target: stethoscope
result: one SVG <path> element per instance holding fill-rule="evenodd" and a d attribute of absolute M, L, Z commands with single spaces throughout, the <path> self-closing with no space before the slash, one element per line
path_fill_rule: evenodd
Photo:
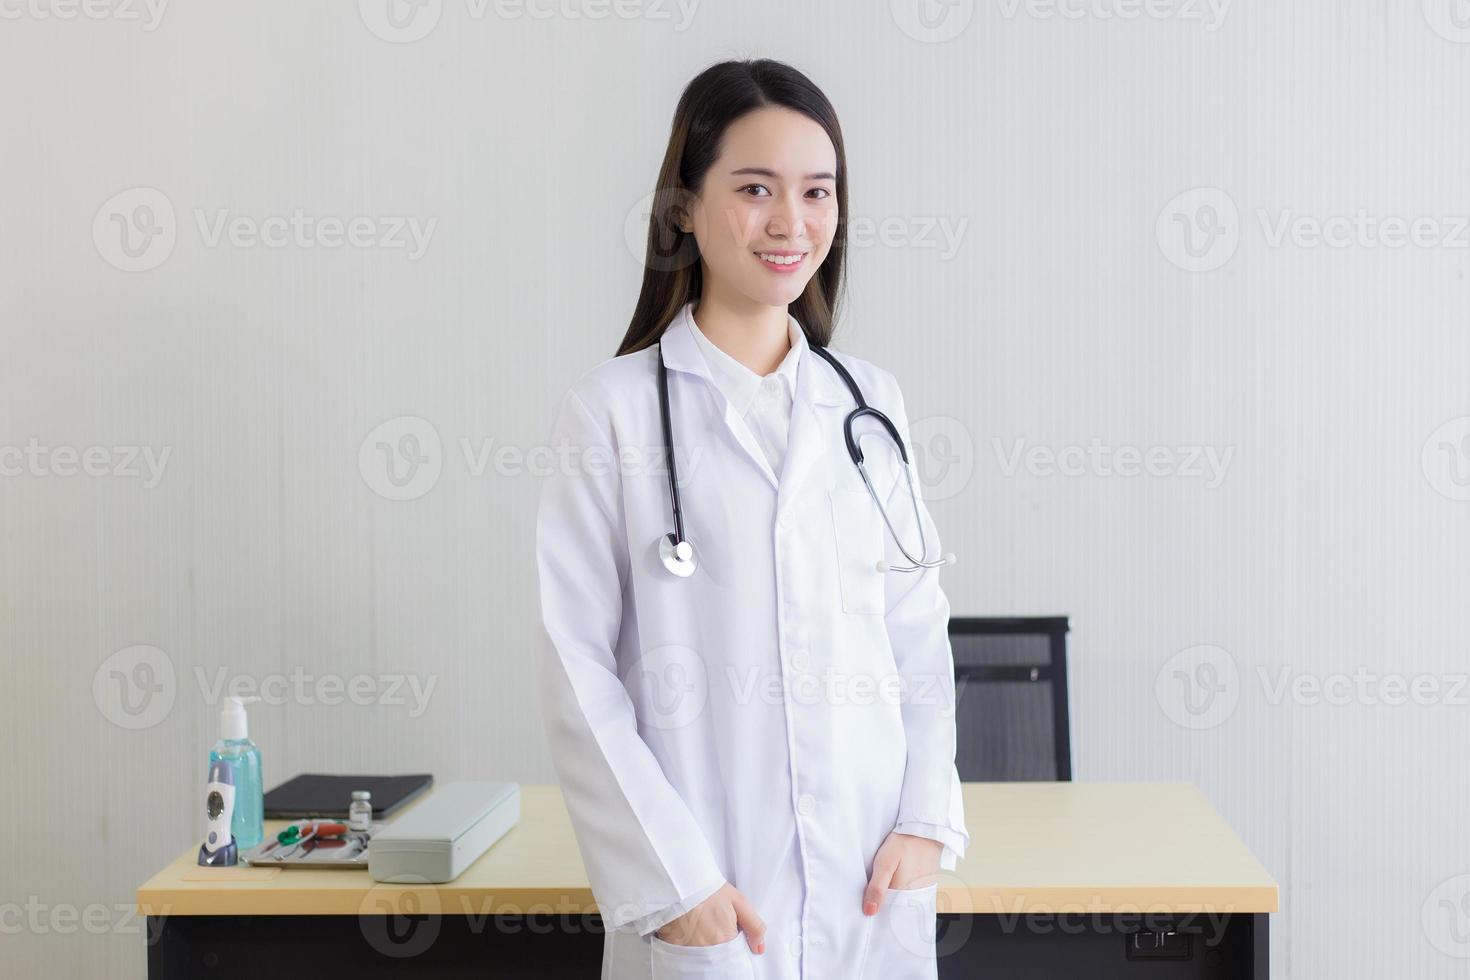
<path fill-rule="evenodd" d="M 880 559 L 876 564 L 877 572 L 896 571 L 912 572 L 955 563 L 955 555 L 948 553 L 936 559 L 928 559 L 928 542 L 924 538 L 912 468 L 904 445 L 895 426 L 883 412 L 868 405 L 858 385 L 844 366 L 823 347 L 811 344 L 810 349 L 827 361 L 840 376 L 858 405 L 844 420 L 844 436 L 848 452 L 897 547 L 910 565 L 891 565 Z M 901 458 L 908 485 L 915 524 L 921 539 L 921 555 L 917 559 L 906 549 L 869 477 L 860 445 L 853 432 L 853 423 L 864 416 L 872 417 L 881 425 L 893 441 Z M 696 570 L 697 562 L 692 545 L 685 536 L 674 455 L 666 366 L 659 345 L 658 391 L 664 447 L 664 458 L 667 466 L 674 531 L 659 537 L 659 552 L 662 563 L 674 576 L 689 577 Z"/>

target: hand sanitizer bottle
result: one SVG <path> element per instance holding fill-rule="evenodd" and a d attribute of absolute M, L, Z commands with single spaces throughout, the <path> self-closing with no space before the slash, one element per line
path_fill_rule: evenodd
<path fill-rule="evenodd" d="M 234 779 L 234 795 L 231 832 L 241 854 L 259 844 L 263 838 L 263 796 L 260 754 L 257 745 L 248 738 L 248 724 L 244 704 L 261 700 L 257 697 L 228 696 L 223 699 L 220 716 L 220 740 L 214 744 L 209 757 L 211 772 L 216 763 L 224 762 L 232 768 Z"/>

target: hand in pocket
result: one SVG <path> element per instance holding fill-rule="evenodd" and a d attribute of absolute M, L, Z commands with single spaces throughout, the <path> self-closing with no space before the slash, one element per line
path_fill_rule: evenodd
<path fill-rule="evenodd" d="M 874 857 L 872 874 L 864 892 L 863 913 L 869 916 L 876 915 L 883 903 L 886 892 L 890 889 L 912 890 L 937 882 L 943 845 L 932 839 L 894 832 L 890 832 Z"/>
<path fill-rule="evenodd" d="M 744 894 L 727 882 L 717 891 L 694 908 L 660 928 L 655 934 L 658 939 L 673 945 L 694 947 L 719 945 L 730 941 L 742 931 L 751 951 L 758 954 L 763 953 L 765 925 Z"/>

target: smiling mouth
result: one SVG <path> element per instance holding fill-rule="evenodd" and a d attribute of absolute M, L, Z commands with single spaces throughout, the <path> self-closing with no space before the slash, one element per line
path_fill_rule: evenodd
<path fill-rule="evenodd" d="M 801 266 L 809 253 L 805 252 L 794 253 L 772 252 L 755 252 L 756 257 L 765 265 L 775 271 L 789 271 Z"/>

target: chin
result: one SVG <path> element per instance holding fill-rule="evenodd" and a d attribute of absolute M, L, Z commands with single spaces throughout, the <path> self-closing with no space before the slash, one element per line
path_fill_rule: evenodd
<path fill-rule="evenodd" d="M 774 307 L 781 306 L 787 306 L 799 299 L 810 279 L 799 282 L 783 283 L 763 283 L 761 287 L 751 291 L 748 295 L 766 305 Z"/>

